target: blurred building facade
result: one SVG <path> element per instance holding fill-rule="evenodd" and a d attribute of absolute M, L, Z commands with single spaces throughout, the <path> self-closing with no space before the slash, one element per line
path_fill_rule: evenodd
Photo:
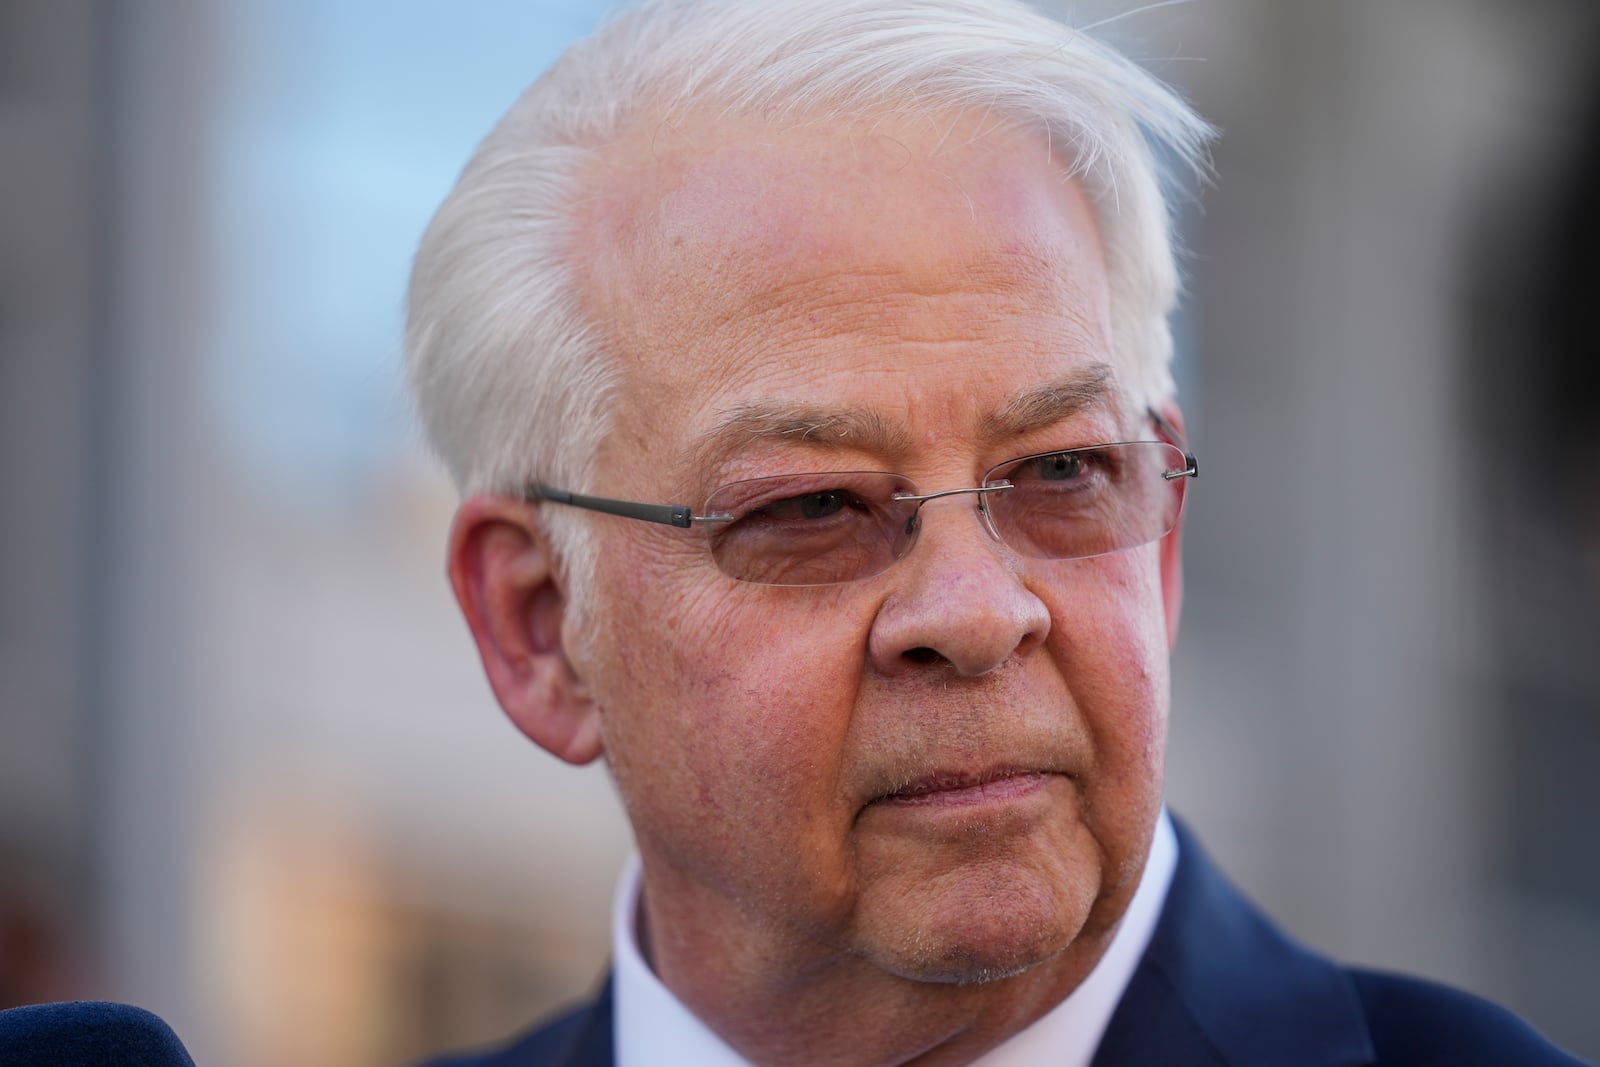
<path fill-rule="evenodd" d="M 602 771 L 565 769 L 523 741 L 494 708 L 440 573 L 452 495 L 410 437 L 398 372 L 402 290 L 411 248 L 475 141 L 537 70 L 601 16 L 583 3 L 444 5 L 179 0 L 165 5 L 24 1 L 0 9 L 0 825 L 0 1000 L 114 996 L 163 1012 L 208 1063 L 382 1064 L 505 1034 L 594 981 L 604 965 L 609 888 L 629 841 Z M 1180 328 L 1180 384 L 1203 469 L 1187 523 L 1187 615 L 1177 657 L 1169 797 L 1248 890 L 1307 939 L 1344 957 L 1434 975 L 1509 1003 L 1576 1052 L 1600 1059 L 1592 964 L 1600 955 L 1600 851 L 1588 829 L 1600 807 L 1600 477 L 1594 453 L 1596 211 L 1589 195 L 1600 152 L 1599 18 L 1586 2 L 1217 0 L 1120 19 L 1106 28 L 1222 127 L 1215 187 L 1185 213 L 1190 298 Z"/>

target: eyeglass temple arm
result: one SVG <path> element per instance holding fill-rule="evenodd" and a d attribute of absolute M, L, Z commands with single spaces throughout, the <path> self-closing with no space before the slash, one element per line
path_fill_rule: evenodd
<path fill-rule="evenodd" d="M 1198 466 L 1197 457 L 1190 451 L 1181 434 L 1158 412 L 1153 408 L 1147 408 L 1147 414 L 1158 431 L 1162 435 L 1171 443 L 1183 451 L 1187 465 L 1183 470 L 1166 472 L 1163 476 L 1170 481 L 1180 477 L 1198 478 Z"/>
<path fill-rule="evenodd" d="M 537 484 L 529 487 L 525 496 L 530 500 L 544 500 L 639 520 L 689 529 L 693 521 L 692 509 L 686 506 L 642 503 L 574 493 Z"/>

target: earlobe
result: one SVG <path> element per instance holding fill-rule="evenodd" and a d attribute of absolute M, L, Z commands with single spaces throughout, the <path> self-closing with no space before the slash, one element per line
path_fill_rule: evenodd
<path fill-rule="evenodd" d="M 574 764 L 590 763 L 602 753 L 598 710 L 586 686 L 572 665 L 562 636 L 567 597 L 536 508 L 513 498 L 479 494 L 466 500 L 457 511 L 449 539 L 448 570 L 453 590 L 473 635 L 490 684 L 503 709 L 522 732 L 557 757 Z"/>

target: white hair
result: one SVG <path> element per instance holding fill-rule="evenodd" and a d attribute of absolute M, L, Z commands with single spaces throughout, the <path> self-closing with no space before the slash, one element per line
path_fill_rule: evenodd
<path fill-rule="evenodd" d="M 1167 196 L 1174 167 L 1200 172 L 1211 128 L 1161 82 L 1106 45 L 1011 0 L 644 0 L 570 48 L 513 106 L 479 147 L 423 237 L 411 278 L 407 340 L 410 380 L 426 433 L 462 492 L 519 492 L 531 480 L 589 492 L 593 458 L 608 427 L 608 400 L 615 376 L 602 323 L 588 322 L 580 310 L 574 213 L 578 174 L 634 120 L 706 111 L 753 116 L 775 124 L 883 116 L 981 112 L 999 124 L 1045 132 L 1067 175 L 1078 178 L 1096 213 L 1107 259 L 1113 349 L 1123 390 L 1134 405 L 1154 405 L 1172 396 L 1170 313 L 1179 294 Z M 553 508 L 551 531 L 570 583 L 582 585 L 590 568 L 576 509 Z"/>

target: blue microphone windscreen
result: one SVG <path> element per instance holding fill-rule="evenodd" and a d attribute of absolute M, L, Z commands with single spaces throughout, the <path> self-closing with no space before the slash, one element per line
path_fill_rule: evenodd
<path fill-rule="evenodd" d="M 27 1006 L 0 1011 L 0 1065 L 7 1067 L 195 1067 L 180 1039 L 163 1020 L 148 1011 L 119 1003 L 82 1001 Z"/>

